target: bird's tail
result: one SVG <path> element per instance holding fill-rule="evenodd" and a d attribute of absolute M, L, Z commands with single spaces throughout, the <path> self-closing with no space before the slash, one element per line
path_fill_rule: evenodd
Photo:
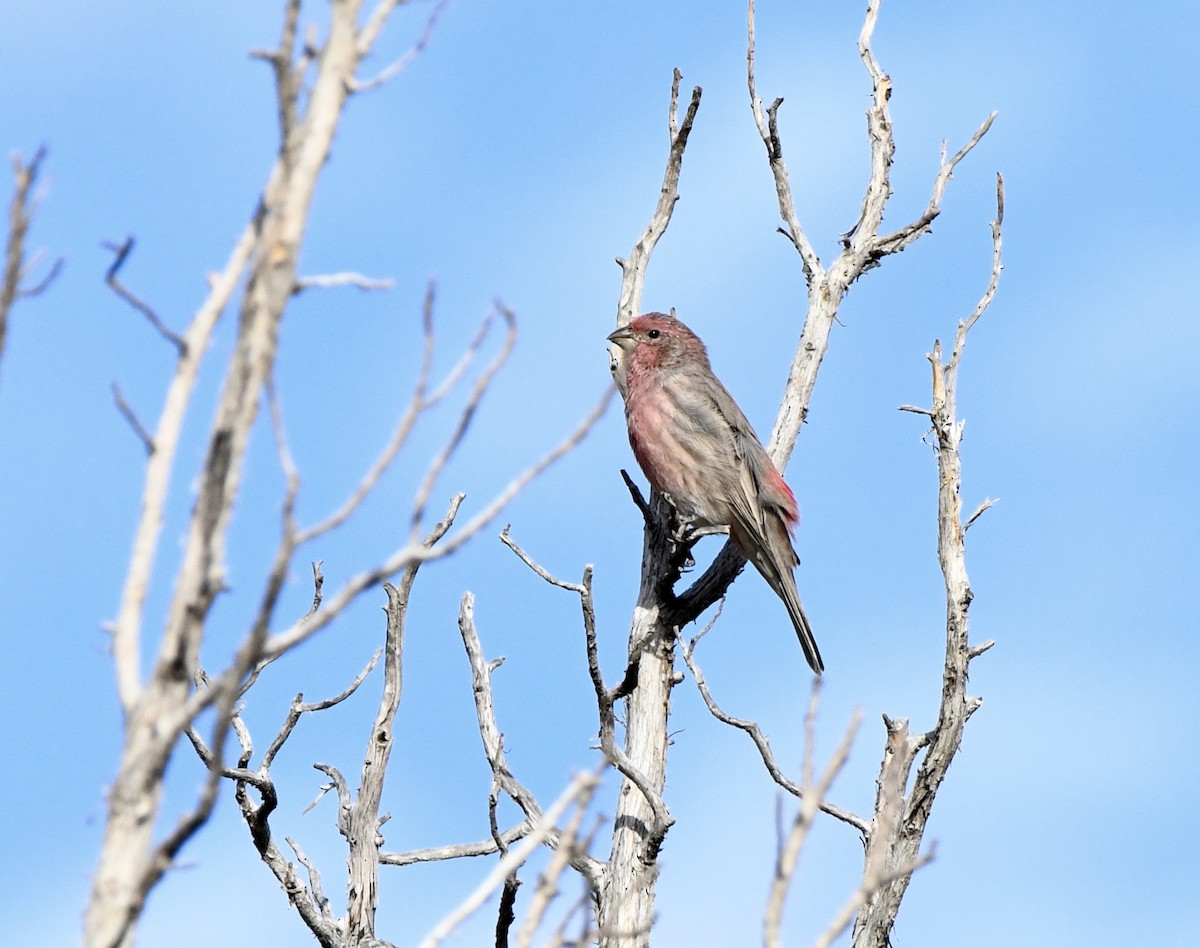
<path fill-rule="evenodd" d="M 776 591 L 784 602 L 795 629 L 807 662 L 815 673 L 819 675 L 824 671 L 824 665 L 811 627 L 799 598 L 794 579 L 791 575 L 781 577 L 782 581 Z"/>
<path fill-rule="evenodd" d="M 790 543 L 784 526 L 781 521 L 778 525 L 778 535 L 769 537 L 747 537 L 737 524 L 731 528 L 731 537 L 784 603 L 796 632 L 806 660 L 814 672 L 819 675 L 824 671 L 824 665 L 811 626 L 801 603 L 791 566 L 798 562 Z"/>

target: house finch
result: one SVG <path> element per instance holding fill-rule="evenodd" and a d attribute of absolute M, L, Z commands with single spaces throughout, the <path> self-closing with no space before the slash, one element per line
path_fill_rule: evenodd
<path fill-rule="evenodd" d="M 622 350 L 613 360 L 615 376 L 623 371 L 625 410 L 630 443 L 636 458 L 652 487 L 668 497 L 681 518 L 696 528 L 727 526 L 731 539 L 784 602 L 810 667 L 819 674 L 824 666 L 797 591 L 792 569 L 800 562 L 791 543 L 792 528 L 799 518 L 795 497 L 762 446 L 748 419 L 713 373 L 704 344 L 687 326 L 670 316 L 652 312 L 636 318 L 607 337 Z"/>

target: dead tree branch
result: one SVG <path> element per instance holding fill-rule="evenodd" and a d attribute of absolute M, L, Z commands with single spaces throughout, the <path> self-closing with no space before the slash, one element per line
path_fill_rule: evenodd
<path fill-rule="evenodd" d="M 610 692 L 603 685 L 596 662 L 592 674 L 603 724 L 606 704 L 611 714 L 614 700 L 625 699 L 625 744 L 622 755 L 625 767 L 615 815 L 612 847 L 599 901 L 598 923 L 601 945 L 610 948 L 646 945 L 653 918 L 659 851 L 673 821 L 663 801 L 668 743 L 669 700 L 674 681 L 674 649 L 676 624 L 660 593 L 671 588 L 679 573 L 670 505 L 655 495 L 641 507 L 646 523 L 639 594 L 631 622 L 627 666 L 623 682 Z M 675 205 L 685 149 L 701 102 L 701 87 L 695 86 L 682 122 L 678 118 L 678 95 L 682 74 L 674 71 L 668 115 L 669 148 L 662 185 L 650 222 L 626 259 L 617 258 L 623 274 L 616 313 L 616 327 L 623 327 L 638 314 L 650 255 L 668 226 Z M 623 350 L 610 346 L 610 368 L 618 391 L 626 392 Z M 589 644 L 589 666 L 595 664 Z"/>
<path fill-rule="evenodd" d="M 556 834 L 557 822 L 572 804 L 582 810 L 586 809 L 599 783 L 599 774 L 607 765 L 606 761 L 597 771 L 578 775 L 558 799 L 542 815 L 529 835 L 507 853 L 473 892 L 452 912 L 441 921 L 420 944 L 420 948 L 436 948 L 468 917 L 482 905 L 513 871 L 523 865 L 536 848 Z"/>
<path fill-rule="evenodd" d="M 514 827 L 485 840 L 470 843 L 458 844 L 415 850 L 404 853 L 380 852 L 380 864 L 401 866 L 424 862 L 443 861 L 461 858 L 488 855 L 505 851 L 512 843 L 525 837 L 533 827 L 527 820 Z"/>
<path fill-rule="evenodd" d="M 0 284 L 0 360 L 4 355 L 9 315 L 17 298 L 38 296 L 50 285 L 60 272 L 64 262 L 61 257 L 55 261 L 42 279 L 30 287 L 24 284 L 36 265 L 36 260 L 30 261 L 26 255 L 26 240 L 29 228 L 42 199 L 42 194 L 35 191 L 42 164 L 47 157 L 47 149 L 42 145 L 26 164 L 17 152 L 11 155 L 14 183 L 14 190 L 10 205 L 3 274 Z"/>
<path fill-rule="evenodd" d="M 808 713 L 805 720 L 805 753 L 802 768 L 805 774 L 805 785 L 800 795 L 800 805 L 788 834 L 781 842 L 775 870 L 764 915 L 764 945 L 768 948 L 777 948 L 780 944 L 780 930 L 784 905 L 794 877 L 799 858 L 816 814 L 834 781 L 846 763 L 860 724 L 861 715 L 856 711 L 848 725 L 841 743 L 830 760 L 820 780 L 813 784 L 815 735 L 814 726 L 819 694 L 819 680 L 814 680 Z"/>
<path fill-rule="evenodd" d="M 932 407 L 927 410 L 937 442 L 938 490 L 938 557 L 945 584 L 946 608 L 946 645 L 938 719 L 932 731 L 910 735 L 907 720 L 884 718 L 888 737 L 878 788 L 875 817 L 867 837 L 867 853 L 860 902 L 862 907 L 852 931 L 854 948 L 885 948 L 913 869 L 920 864 L 919 849 L 935 797 L 961 743 L 966 723 L 983 701 L 967 694 L 968 663 L 993 643 L 972 646 L 969 641 L 969 607 L 973 597 L 966 569 L 965 546 L 966 524 L 962 521 L 960 448 L 963 426 L 957 415 L 957 372 L 968 335 L 993 299 L 1002 268 L 1003 178 L 997 175 L 997 215 L 992 224 L 993 257 L 990 281 L 981 301 L 969 317 L 959 322 L 950 359 L 943 364 L 941 343 L 936 341 L 929 359 L 932 370 Z M 914 764 L 917 770 L 908 796 L 902 796 Z M 918 765 L 917 756 L 923 749 L 926 753 Z"/>
<path fill-rule="evenodd" d="M 119 612 L 113 627 L 113 646 L 119 695 L 125 715 L 124 747 L 110 794 L 104 839 L 85 918 L 85 944 L 90 948 L 130 945 L 146 898 L 184 842 L 206 820 L 215 779 L 221 775 L 224 737 L 243 681 L 266 655 L 267 625 L 259 621 L 238 648 L 233 662 L 208 687 L 192 692 L 191 673 L 197 668 L 209 610 L 224 587 L 227 532 L 241 480 L 246 448 L 276 357 L 280 324 L 297 282 L 296 266 L 315 188 L 341 119 L 351 79 L 391 9 L 380 9 L 369 38 L 358 25 L 362 0 L 333 0 L 327 37 L 318 56 L 305 51 L 293 59 L 300 2 L 288 0 L 278 49 L 273 55 L 282 147 L 254 213 L 222 273 L 210 280 L 210 293 L 182 335 L 168 330 L 150 307 L 122 286 L 116 276 L 133 243 L 119 247 L 107 282 L 176 345 L 177 359 L 147 463 L 141 511 Z M 141 624 L 176 451 L 202 357 L 217 322 L 239 285 L 244 285 L 236 343 L 222 384 L 180 567 L 151 673 L 143 679 Z M 196 807 L 160 844 L 155 842 L 166 764 L 197 713 L 210 705 L 217 708 L 209 776 Z M 312 65 L 316 72 L 302 99 L 305 75 Z"/>
<path fill-rule="evenodd" d="M 142 314 L 155 330 L 165 339 L 173 345 L 181 357 L 186 354 L 187 343 L 181 336 L 167 326 L 159 316 L 155 309 L 130 290 L 119 280 L 118 275 L 130 256 L 135 246 L 135 239 L 131 235 L 121 243 L 106 242 L 102 245 L 114 253 L 114 260 L 105 274 L 105 281 L 112 290 L 133 308 Z"/>
<path fill-rule="evenodd" d="M 458 624 L 472 672 L 472 687 L 476 708 L 478 726 L 486 757 L 498 787 L 517 804 L 530 826 L 538 826 L 543 818 L 543 810 L 534 796 L 515 776 L 509 768 L 503 745 L 503 736 L 496 722 L 491 683 L 491 675 L 504 659 L 499 659 L 489 662 L 485 659 L 474 620 L 474 596 L 468 592 L 462 596 Z M 603 867 L 598 861 L 584 853 L 573 854 L 571 864 L 594 888 L 598 886 Z M 558 831 L 552 827 L 543 834 L 550 846 L 557 848 L 560 843 Z"/>
<path fill-rule="evenodd" d="M 396 281 L 389 279 L 370 278 L 355 272 L 341 272 L 298 278 L 294 292 L 298 294 L 306 289 L 321 288 L 332 288 L 349 286 L 365 291 L 393 289 Z"/>
<path fill-rule="evenodd" d="M 62 268 L 62 258 L 56 259 L 44 277 L 32 286 L 23 286 L 35 264 L 25 256 L 25 240 L 42 196 L 34 191 L 47 153 L 44 144 L 27 163 L 14 151 L 12 155 L 12 174 L 13 182 L 12 201 L 8 206 L 8 238 L 5 245 L 4 276 L 0 282 L 0 358 L 4 358 L 5 343 L 8 335 L 8 316 L 15 302 L 23 296 L 35 296 L 47 289 Z"/>
<path fill-rule="evenodd" d="M 711 714 L 724 724 L 741 730 L 749 736 L 759 753 L 764 765 L 773 781 L 785 791 L 803 801 L 806 791 L 804 787 L 787 777 L 779 766 L 771 749 L 769 739 L 757 722 L 733 716 L 721 708 L 712 696 L 705 678 L 695 659 L 694 649 L 703 632 L 688 642 L 680 641 L 681 653 L 705 704 Z M 852 826 L 865 835 L 870 825 L 865 819 L 826 800 L 822 794 L 818 806 L 820 811 Z"/>

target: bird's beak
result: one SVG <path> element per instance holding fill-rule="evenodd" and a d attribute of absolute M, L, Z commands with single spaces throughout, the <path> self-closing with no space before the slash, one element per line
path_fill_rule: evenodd
<path fill-rule="evenodd" d="M 627 351 L 633 349 L 635 344 L 634 335 L 627 325 L 618 329 L 607 336 L 608 341 Z"/>

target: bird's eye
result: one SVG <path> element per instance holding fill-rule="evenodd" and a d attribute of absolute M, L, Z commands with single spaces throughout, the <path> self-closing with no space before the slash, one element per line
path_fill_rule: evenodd
<path fill-rule="evenodd" d="M 647 332 L 647 337 L 650 339 L 657 339 L 661 335 L 660 330 L 656 329 L 652 329 Z"/>

